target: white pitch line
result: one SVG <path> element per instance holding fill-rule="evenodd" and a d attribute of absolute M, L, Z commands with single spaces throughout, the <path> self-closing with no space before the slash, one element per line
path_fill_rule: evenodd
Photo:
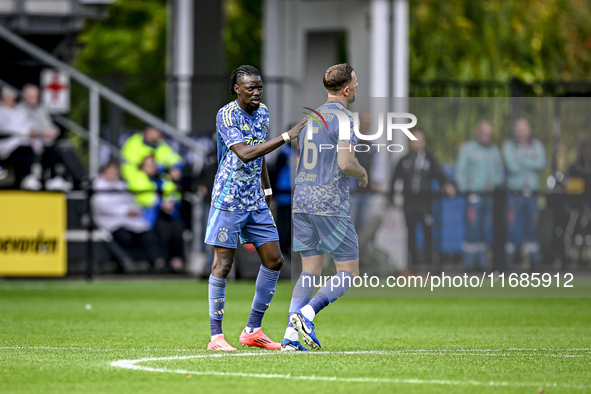
<path fill-rule="evenodd" d="M 349 351 L 332 351 L 328 352 L 324 351 L 306 353 L 315 355 L 330 354 L 362 354 L 366 353 L 373 354 L 377 354 L 381 353 L 388 354 L 426 354 L 430 355 L 437 354 L 464 355 L 485 355 L 496 356 L 500 352 L 560 352 L 564 351 L 577 352 L 590 352 L 591 348 L 500 348 L 496 349 L 409 349 L 387 350 Z M 207 352 L 203 349 L 187 349 L 139 348 L 131 348 L 127 349 L 117 348 L 68 347 L 38 346 L 0 346 L 0 350 L 64 350 L 87 351 L 110 352 L 114 351 L 157 352 Z M 588 355 L 555 355 L 547 354 L 547 356 L 557 357 L 578 356 L 586 356 Z M 232 354 L 235 355 L 241 355 L 245 353 Z"/>
<path fill-rule="evenodd" d="M 284 379 L 325 381 L 359 383 L 376 383 L 411 384 L 469 386 L 510 387 L 542 387 L 547 388 L 551 387 L 585 389 L 590 388 L 591 385 L 578 385 L 559 383 L 537 383 L 517 382 L 461 380 L 419 379 L 373 378 L 364 377 L 352 378 L 329 376 L 278 374 L 260 374 L 236 372 L 202 371 L 196 371 L 177 369 L 153 368 L 136 364 L 151 361 L 180 360 L 203 358 L 236 357 L 265 356 L 282 354 L 278 352 L 272 353 L 216 353 L 204 355 L 181 356 L 146 358 L 135 360 L 121 360 L 112 362 L 111 366 L 127 369 L 154 372 L 193 375 L 225 376 L 268 379 Z M 392 352 L 384 351 L 348 351 L 346 352 L 326 352 L 294 353 L 297 354 L 387 354 Z"/>

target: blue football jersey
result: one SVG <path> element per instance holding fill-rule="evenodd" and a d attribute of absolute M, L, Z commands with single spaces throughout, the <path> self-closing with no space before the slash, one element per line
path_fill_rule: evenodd
<path fill-rule="evenodd" d="M 236 211 L 250 211 L 267 208 L 261 181 L 261 175 L 263 158 L 262 156 L 245 164 L 230 148 L 236 143 L 245 142 L 248 146 L 266 142 L 269 125 L 269 113 L 267 107 L 262 102 L 252 117 L 240 107 L 237 101 L 233 101 L 219 110 L 216 119 L 218 166 L 212 193 L 212 206 L 221 210 Z"/>
<path fill-rule="evenodd" d="M 354 117 L 339 101 L 331 101 L 320 106 L 316 111 L 322 114 L 321 126 L 314 120 L 308 123 L 299 136 L 299 162 L 296 172 L 293 202 L 293 213 L 305 213 L 326 216 L 349 216 L 350 207 L 349 198 L 349 176 L 345 175 L 339 167 L 337 161 L 339 137 L 339 118 L 335 112 L 347 118 L 350 135 L 342 140 L 354 146 L 358 143 L 354 131 Z"/>

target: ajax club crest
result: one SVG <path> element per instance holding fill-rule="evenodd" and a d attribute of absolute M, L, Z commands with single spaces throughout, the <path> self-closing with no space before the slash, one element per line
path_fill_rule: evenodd
<path fill-rule="evenodd" d="M 227 241 L 228 237 L 228 229 L 226 228 L 220 228 L 217 237 L 219 241 L 223 242 Z"/>

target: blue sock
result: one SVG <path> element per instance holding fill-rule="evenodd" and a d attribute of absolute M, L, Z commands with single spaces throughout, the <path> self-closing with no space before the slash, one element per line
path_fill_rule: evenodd
<path fill-rule="evenodd" d="M 344 294 L 349 288 L 353 282 L 353 275 L 347 271 L 340 271 L 332 277 L 330 281 L 326 283 L 324 287 L 319 290 L 309 303 L 309 305 L 313 308 L 315 313 L 317 313 L 328 305 L 344 295 Z"/>
<path fill-rule="evenodd" d="M 222 334 L 222 323 L 224 315 L 226 280 L 209 275 L 209 310 L 211 334 L 212 336 Z"/>
<path fill-rule="evenodd" d="M 260 328 L 265 311 L 267 310 L 275 292 L 276 283 L 279 277 L 280 271 L 276 271 L 268 269 L 261 265 L 256 282 L 256 290 L 251 309 L 251 312 L 248 320 L 247 327 L 252 328 Z"/>
<path fill-rule="evenodd" d="M 310 300 L 316 286 L 319 282 L 320 276 L 309 273 L 303 270 L 294 288 L 290 305 L 289 311 L 289 315 L 306 305 L 307 305 Z M 288 322 L 288 327 L 292 327 L 291 323 Z"/>

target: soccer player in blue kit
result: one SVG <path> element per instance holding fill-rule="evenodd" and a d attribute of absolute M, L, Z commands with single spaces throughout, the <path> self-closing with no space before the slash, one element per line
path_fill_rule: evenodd
<path fill-rule="evenodd" d="M 289 321 L 281 347 L 283 351 L 308 351 L 299 341 L 298 331 L 310 347 L 319 349 L 321 345 L 316 336 L 313 320 L 317 313 L 343 295 L 351 285 L 354 277 L 359 275 L 359 251 L 356 231 L 350 215 L 349 190 L 349 176 L 357 177 L 359 186 L 366 187 L 368 182 L 368 174 L 355 157 L 356 136 L 354 132 L 354 117 L 347 108 L 356 98 L 357 78 L 352 67 L 347 64 L 338 64 L 327 69 L 323 77 L 324 86 L 328 94 L 327 102 L 314 111 L 323 118 L 318 127 L 310 120 L 299 138 L 299 151 L 293 200 L 293 222 L 294 226 L 293 251 L 300 251 L 302 258 L 302 272 L 294 289 L 290 306 Z M 321 273 L 325 253 L 329 253 L 335 262 L 337 273 L 311 298 L 312 293 Z M 344 124 L 349 129 L 347 134 L 342 129 Z"/>
<path fill-rule="evenodd" d="M 272 193 L 264 155 L 298 137 L 307 120 L 307 116 L 293 128 L 279 136 L 266 142 L 269 125 L 269 111 L 261 101 L 263 82 L 257 69 L 251 66 L 241 66 L 234 71 L 231 77 L 231 92 L 238 97 L 218 111 L 216 120 L 218 155 L 218 167 L 212 192 L 212 205 L 210 209 L 205 242 L 214 246 L 214 259 L 209 280 L 209 309 L 211 337 L 207 350 L 231 351 L 236 350 L 225 340 L 222 330 L 222 322 L 224 315 L 226 279 L 231 268 L 239 237 L 241 243 L 253 243 L 262 262 L 256 282 L 256 289 L 248 322 L 239 339 L 240 344 L 271 349 L 280 349 L 280 345 L 270 340 L 261 330 L 262 319 L 273 297 L 283 258 L 280 250 L 278 233 L 268 205 Z"/>

